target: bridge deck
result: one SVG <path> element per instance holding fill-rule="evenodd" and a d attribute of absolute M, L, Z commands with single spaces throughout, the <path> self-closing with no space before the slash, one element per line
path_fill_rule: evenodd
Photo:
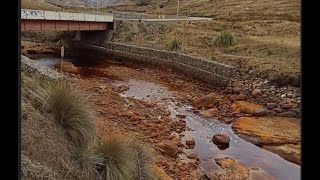
<path fill-rule="evenodd" d="M 36 10 L 25 9 L 21 9 L 21 19 L 24 20 L 53 20 L 60 21 L 75 21 L 82 22 L 80 21 L 99 22 L 113 22 L 113 14 L 98 15 L 96 14 L 79 13 L 61 12 L 48 11 Z"/>

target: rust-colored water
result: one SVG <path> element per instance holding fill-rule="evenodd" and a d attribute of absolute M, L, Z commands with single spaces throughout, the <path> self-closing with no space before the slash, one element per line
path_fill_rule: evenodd
<path fill-rule="evenodd" d="M 177 113 L 186 115 L 186 121 L 191 130 L 182 133 L 186 136 L 182 138 L 182 143 L 187 139 L 195 139 L 196 143 L 195 148 L 190 150 L 186 150 L 184 151 L 195 152 L 201 160 L 200 168 L 207 174 L 213 173 L 218 167 L 216 164 L 214 159 L 228 156 L 243 163 L 250 168 L 251 179 L 268 179 L 291 180 L 300 179 L 300 166 L 287 161 L 275 154 L 258 147 L 246 141 L 235 134 L 234 133 L 230 125 L 228 125 L 216 120 L 209 120 L 193 112 L 192 107 L 187 105 L 178 105 L 173 94 L 169 89 L 169 87 L 140 80 L 134 79 L 127 81 L 120 81 L 115 84 L 120 85 L 128 85 L 129 89 L 121 94 L 125 97 L 133 97 L 139 99 L 147 99 L 166 104 L 171 113 L 171 117 L 175 118 Z M 215 133 L 222 133 L 228 135 L 231 139 L 229 147 L 224 150 L 220 150 L 217 146 L 212 143 L 211 138 Z M 252 170 L 257 168 L 257 170 Z"/>
<path fill-rule="evenodd" d="M 230 126 L 219 121 L 206 118 L 194 113 L 190 105 L 178 103 L 174 94 L 173 91 L 181 89 L 178 87 L 173 87 L 169 85 L 171 83 L 157 84 L 137 79 L 123 80 L 111 74 L 105 74 L 105 71 L 100 70 L 104 68 L 108 68 L 110 64 L 101 64 L 94 62 L 92 64 L 84 63 L 72 59 L 68 59 L 80 69 L 81 76 L 89 77 L 87 76 L 106 77 L 115 80 L 115 85 L 125 85 L 129 87 L 129 89 L 121 94 L 123 97 L 131 97 L 139 99 L 147 99 L 167 106 L 173 118 L 176 118 L 177 113 L 186 115 L 186 121 L 191 130 L 182 133 L 185 135 L 182 139 L 182 143 L 187 139 L 195 139 L 196 144 L 194 149 L 185 149 L 185 151 L 191 152 L 195 152 L 201 160 L 200 167 L 206 174 L 213 173 L 218 167 L 214 159 L 227 156 L 234 158 L 234 159 L 243 163 L 248 167 L 253 169 L 250 170 L 250 179 L 268 179 L 291 180 L 300 179 L 300 166 L 287 161 L 275 154 L 258 147 L 246 141 L 235 134 Z M 216 145 L 212 143 L 211 138 L 215 133 L 222 133 L 229 136 L 231 140 L 228 148 L 224 150 L 220 150 Z M 48 58 L 38 60 L 39 63 L 51 67 L 60 59 L 52 59 Z"/>

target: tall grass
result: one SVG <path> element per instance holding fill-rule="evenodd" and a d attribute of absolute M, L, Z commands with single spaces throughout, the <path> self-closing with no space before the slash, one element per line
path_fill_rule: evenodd
<path fill-rule="evenodd" d="M 103 144 L 98 148 L 98 152 L 101 153 L 105 161 L 104 166 L 103 172 L 105 180 L 129 180 L 134 179 L 134 174 L 136 166 L 134 158 L 133 153 L 129 147 L 128 149 L 128 146 L 127 141 L 122 138 L 124 137 L 116 136 L 108 136 L 103 140 Z"/>
<path fill-rule="evenodd" d="M 180 39 L 176 37 L 173 38 L 169 41 L 167 45 L 169 50 L 176 51 L 181 50 L 181 47 L 182 43 Z"/>
<path fill-rule="evenodd" d="M 49 84 L 46 89 L 44 94 L 45 96 L 45 104 L 49 112 L 53 114 L 58 123 L 62 125 L 66 130 L 67 133 L 71 140 L 75 142 L 78 147 L 83 148 L 89 147 L 94 144 L 95 134 L 95 126 L 93 113 L 92 109 L 92 105 L 89 100 L 89 95 L 83 90 L 78 86 L 73 86 L 66 80 L 61 80 Z"/>
<path fill-rule="evenodd" d="M 215 38 L 214 43 L 215 46 L 224 47 L 234 46 L 235 44 L 234 36 L 228 31 L 223 31 Z"/>
<path fill-rule="evenodd" d="M 135 179 L 138 180 L 151 180 L 154 176 L 151 171 L 149 166 L 152 162 L 153 160 L 151 150 L 140 142 L 135 139 L 131 139 L 129 143 L 128 142 L 129 148 L 131 148 L 133 150 L 136 167 L 135 174 Z"/>
<path fill-rule="evenodd" d="M 85 177 L 89 177 L 94 174 L 100 177 L 101 179 L 101 176 L 98 170 L 103 164 L 104 159 L 103 158 L 101 155 L 96 153 L 93 148 L 88 148 L 90 149 L 78 149 L 78 150 L 75 154 L 75 158 L 79 164 L 80 166 L 80 168 L 84 174 Z"/>
<path fill-rule="evenodd" d="M 122 136 L 116 135 L 108 135 L 103 141 L 103 142 L 98 149 L 98 152 L 101 153 L 105 160 L 104 167 L 103 171 L 104 179 L 109 180 L 146 180 L 153 179 L 153 174 L 149 166 L 152 162 L 152 157 L 151 153 L 147 148 L 134 138 L 127 138 Z"/>

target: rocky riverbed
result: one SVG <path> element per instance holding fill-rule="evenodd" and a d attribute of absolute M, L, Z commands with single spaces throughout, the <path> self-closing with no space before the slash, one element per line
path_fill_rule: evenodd
<path fill-rule="evenodd" d="M 122 133 L 130 136 L 135 135 L 156 151 L 156 167 L 165 170 L 168 179 L 200 179 L 200 177 L 210 179 L 226 179 L 230 178 L 251 179 L 294 179 L 300 177 L 300 127 L 299 114 L 300 110 L 298 90 L 288 87 L 271 91 L 268 82 L 246 83 L 232 79 L 229 86 L 221 91 L 209 85 L 175 73 L 169 69 L 156 69 L 144 68 L 138 65 L 126 64 L 104 60 L 100 63 L 88 65 L 69 59 L 65 60 L 73 63 L 63 63 L 62 70 L 75 81 L 79 81 L 91 92 L 96 105 L 98 130 L 101 138 L 106 131 Z M 41 64 L 60 68 L 58 59 L 49 59 L 38 60 L 36 64 Z"/>

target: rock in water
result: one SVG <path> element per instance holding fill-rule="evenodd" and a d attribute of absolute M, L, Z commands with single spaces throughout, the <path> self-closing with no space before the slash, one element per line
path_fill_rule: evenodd
<path fill-rule="evenodd" d="M 189 146 L 194 146 L 195 144 L 195 140 L 193 139 L 189 140 L 186 140 L 186 145 Z"/>
<path fill-rule="evenodd" d="M 229 147 L 230 138 L 227 136 L 223 134 L 215 134 L 212 138 L 213 143 L 217 145 L 220 150 L 223 150 Z"/>
<path fill-rule="evenodd" d="M 215 174 L 218 178 L 216 179 L 247 179 L 250 175 L 249 169 L 243 164 L 239 162 L 238 162 L 233 159 L 229 157 L 223 157 L 225 158 L 215 159 L 216 163 L 224 170 L 218 170 Z M 214 178 L 213 176 L 212 178 Z"/>

